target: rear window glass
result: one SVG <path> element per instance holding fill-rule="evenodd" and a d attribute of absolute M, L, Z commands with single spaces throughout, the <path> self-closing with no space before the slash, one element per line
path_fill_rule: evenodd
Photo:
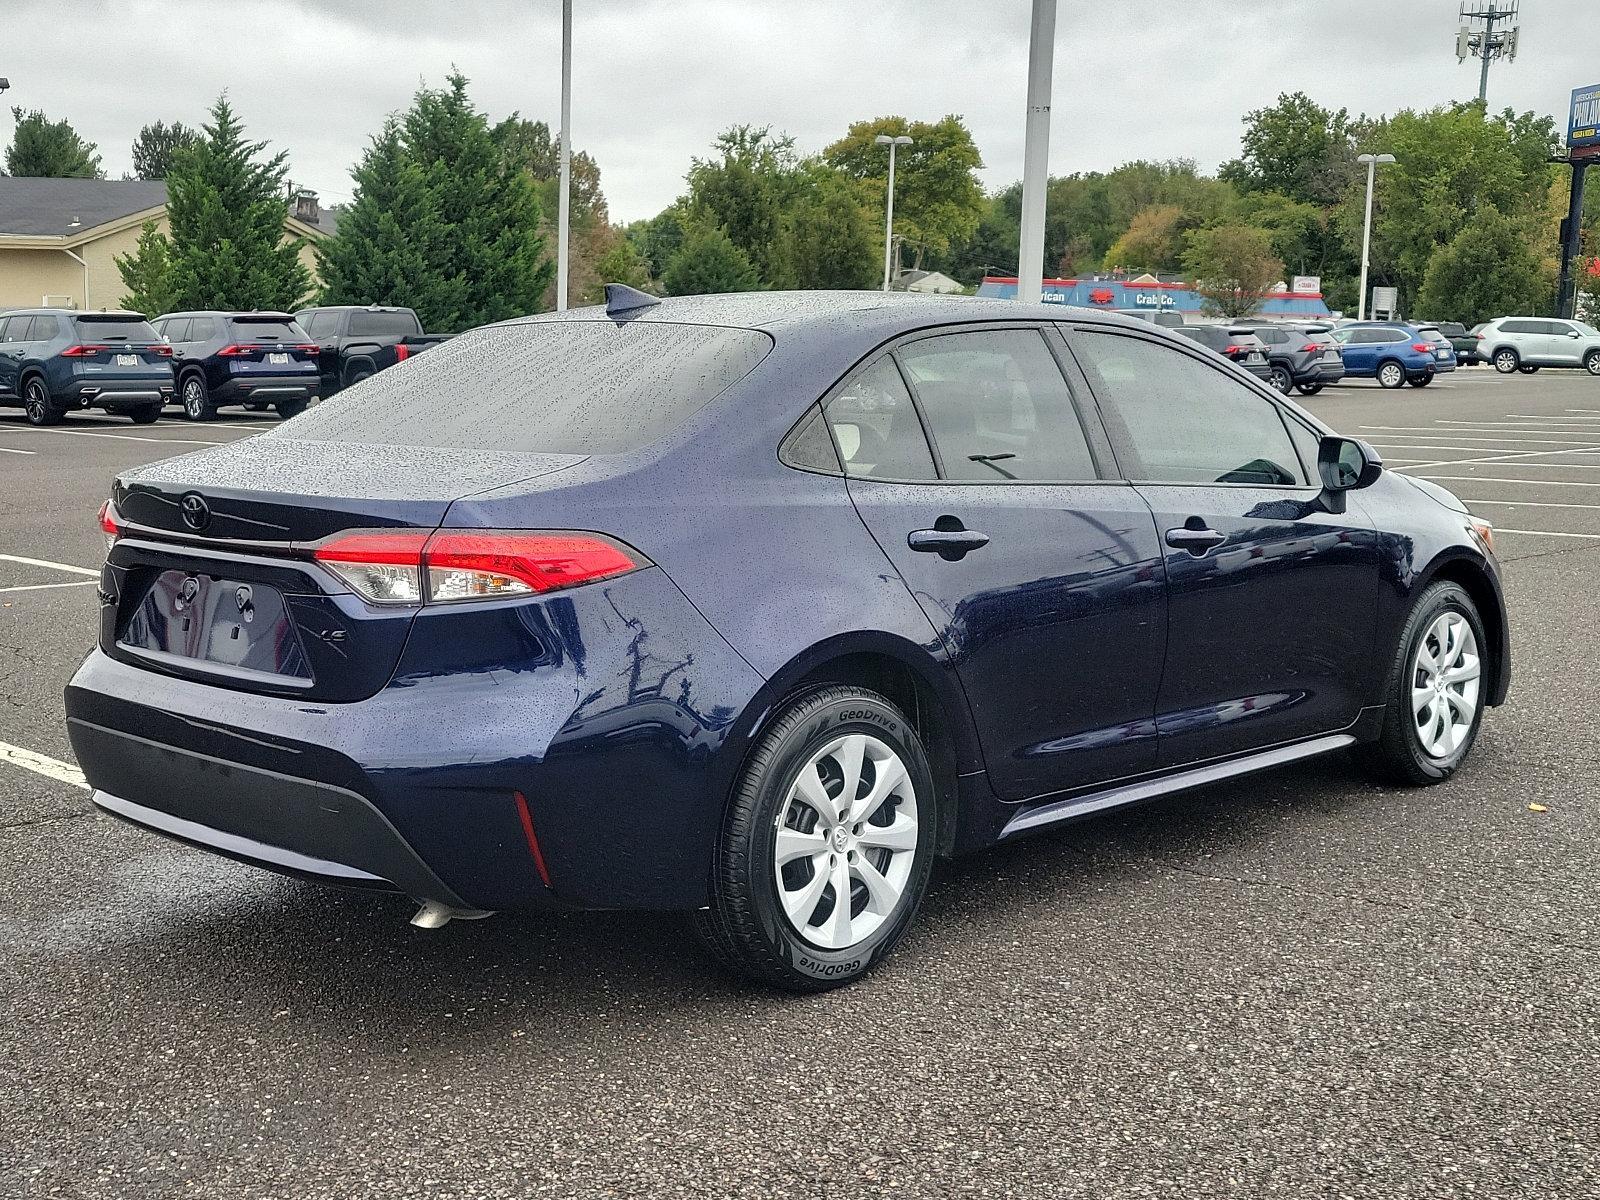
<path fill-rule="evenodd" d="M 356 337 L 363 336 L 410 336 L 418 333 L 418 325 L 415 317 L 410 312 L 390 311 L 359 311 L 351 313 L 346 336 Z"/>
<path fill-rule="evenodd" d="M 242 339 L 257 340 L 290 341 L 303 340 L 306 335 L 292 322 L 272 321 L 244 318 L 233 318 L 231 322 L 235 334 Z"/>
<path fill-rule="evenodd" d="M 74 318 L 79 330 L 88 337 L 101 341 L 121 340 L 154 342 L 160 340 L 153 327 L 144 318 L 131 318 L 119 316 L 86 314 Z"/>
<path fill-rule="evenodd" d="M 636 321 L 619 326 L 609 321 L 540 321 L 490 328 L 467 333 L 342 391 L 335 401 L 312 408 L 293 423 L 292 437 L 305 440 L 544 453 L 599 454 L 627 452 L 661 438 L 750 371 L 770 352 L 770 337 L 747 329 Z"/>

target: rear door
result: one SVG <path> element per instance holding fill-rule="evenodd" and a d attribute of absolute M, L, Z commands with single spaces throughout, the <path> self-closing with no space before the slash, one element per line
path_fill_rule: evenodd
<path fill-rule="evenodd" d="M 1004 798 L 1018 800 L 1149 770 L 1155 764 L 1154 705 L 1165 634 L 1161 557 L 1149 508 L 1130 485 L 1114 479 L 1102 429 L 1083 418 L 1057 360 L 1063 346 L 1054 330 L 1012 324 L 915 337 L 851 375 L 825 407 L 858 511 L 937 630 L 967 694 L 993 789 Z"/>
<path fill-rule="evenodd" d="M 1580 349 L 1584 345 L 1575 327 L 1566 321 L 1556 320 L 1547 320 L 1539 322 L 1543 330 L 1545 347 L 1544 355 L 1552 365 L 1577 366 L 1581 362 Z"/>
<path fill-rule="evenodd" d="M 1076 328 L 1070 344 L 1090 380 L 1120 465 L 1153 509 L 1164 548 L 1169 593 L 1167 650 L 1157 706 L 1161 766 L 1177 766 L 1341 729 L 1353 722 L 1372 689 L 1379 556 L 1373 526 L 1352 498 L 1344 516 L 1321 512 L 1310 454 L 1316 434 L 1254 386 L 1178 347 L 1119 330 Z"/>

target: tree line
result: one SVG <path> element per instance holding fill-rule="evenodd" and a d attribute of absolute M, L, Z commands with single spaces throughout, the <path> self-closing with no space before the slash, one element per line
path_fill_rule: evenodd
<path fill-rule="evenodd" d="M 1398 161 L 1378 168 L 1369 282 L 1398 288 L 1402 311 L 1438 320 L 1474 321 L 1509 312 L 1545 313 L 1553 306 L 1559 221 L 1566 206 L 1566 169 L 1547 162 L 1560 140 L 1552 117 L 1461 103 L 1370 118 L 1324 107 L 1298 91 L 1245 115 L 1240 156 L 1209 175 L 1182 158 L 1054 177 L 1046 189 L 1046 274 L 1065 276 L 1101 271 L 1181 273 L 1223 314 L 1243 315 L 1285 274 L 1318 275 L 1331 308 L 1355 310 L 1366 175 L 1357 155 L 1387 152 Z M 912 137 L 897 157 L 895 255 L 906 265 L 945 272 L 970 287 L 988 273 L 1015 274 L 1021 203 L 1020 183 L 986 194 L 978 178 L 982 156 L 962 118 L 951 114 L 933 122 L 886 116 L 857 122 L 813 156 L 770 127 L 735 124 L 689 165 L 682 194 L 656 216 L 621 227 L 611 222 L 594 158 L 574 150 L 571 293 L 576 304 L 598 300 L 605 281 L 666 293 L 874 287 L 881 278 L 887 155 L 877 135 Z M 404 304 L 443 333 L 552 307 L 559 143 L 546 124 L 514 114 L 495 121 L 471 103 L 465 77 L 453 72 L 442 88 L 421 87 L 408 109 L 389 118 L 353 168 L 354 200 L 338 213 L 337 233 L 315 246 L 323 302 Z M 135 177 L 168 180 L 170 235 L 148 227 L 122 266 L 131 304 L 151 311 L 183 307 L 292 307 L 312 297 L 297 244 L 283 233 L 289 193 L 287 157 L 248 139 L 224 96 L 201 129 L 159 122 L 143 127 L 132 147 Z M 63 121 L 16 109 L 17 129 L 4 163 L 12 174 L 103 176 L 98 150 Z M 1600 251 L 1599 185 L 1585 204 L 1586 252 Z M 1580 269 L 1582 284 L 1600 293 L 1600 276 Z"/>

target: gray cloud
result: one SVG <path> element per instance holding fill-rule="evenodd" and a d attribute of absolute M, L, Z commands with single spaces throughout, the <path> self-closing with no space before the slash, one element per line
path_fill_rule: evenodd
<path fill-rule="evenodd" d="M 438 83 L 453 64 L 470 77 L 475 100 L 495 117 L 514 110 L 555 123 L 559 98 L 559 4 L 552 0 L 5 0 L 0 70 L 13 84 L 4 101 L 66 117 L 99 146 L 111 175 L 129 169 L 129 144 L 140 125 L 154 119 L 196 121 L 224 88 L 254 135 L 290 152 L 294 178 L 332 200 L 349 197 L 349 168 L 387 112 L 403 108 L 420 82 Z M 1028 0 L 575 0 L 574 143 L 597 156 L 613 214 L 621 220 L 652 214 L 678 194 L 690 159 L 731 123 L 771 124 L 796 136 L 802 151 L 818 151 L 856 119 L 895 111 L 924 119 L 957 112 L 968 120 L 984 156 L 986 185 L 1000 186 L 1020 176 Z M 1058 17 L 1051 172 L 1108 168 L 1131 158 L 1193 157 L 1209 168 L 1237 153 L 1241 114 L 1297 87 L 1325 104 L 1373 113 L 1472 96 L 1477 66 L 1454 60 L 1457 0 L 1098 0 L 1062 0 Z M 1569 90 L 1600 78 L 1587 21 L 1595 0 L 1526 0 L 1519 61 L 1491 68 L 1490 104 L 1564 115 Z M 0 117 L 0 141 L 10 138 L 9 112 Z"/>

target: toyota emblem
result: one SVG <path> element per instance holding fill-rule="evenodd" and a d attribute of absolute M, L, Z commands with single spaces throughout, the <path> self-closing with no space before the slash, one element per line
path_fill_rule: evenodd
<path fill-rule="evenodd" d="M 197 532 L 205 530 L 211 521 L 211 511 L 208 503 L 203 496 L 192 492 L 183 496 L 180 503 L 182 520 L 187 527 Z"/>

